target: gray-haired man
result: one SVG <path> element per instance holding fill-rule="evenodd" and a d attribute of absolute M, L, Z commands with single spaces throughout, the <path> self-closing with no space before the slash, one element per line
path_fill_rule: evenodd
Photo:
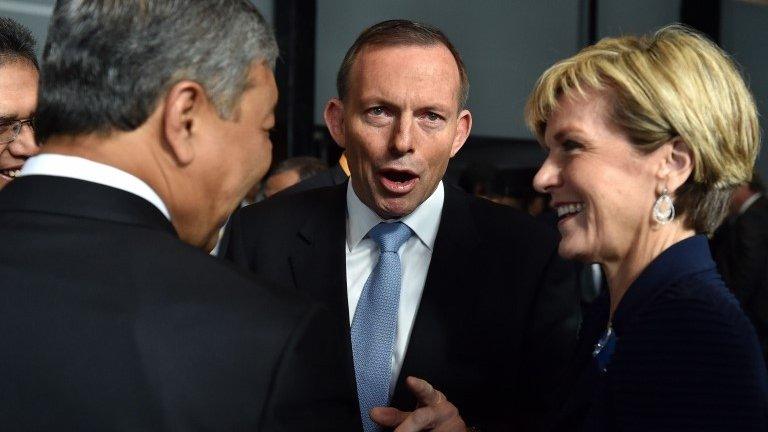
<path fill-rule="evenodd" d="M 343 344 L 328 328 L 330 319 L 322 309 L 235 271 L 196 248 L 206 245 L 253 181 L 269 167 L 271 146 L 269 136 L 277 94 L 271 67 L 278 52 L 272 34 L 249 0 L 58 0 L 43 61 L 37 132 L 45 151 L 27 162 L 20 177 L 0 193 L 0 233 L 5 246 L 0 253 L 0 278 L 3 282 L 0 331 L 0 430 L 354 430 L 359 423 L 354 399 L 348 396 L 352 379 L 337 369 Z"/>

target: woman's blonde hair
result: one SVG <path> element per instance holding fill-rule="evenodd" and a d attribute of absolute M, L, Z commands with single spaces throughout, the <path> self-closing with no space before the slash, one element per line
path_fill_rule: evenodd
<path fill-rule="evenodd" d="M 678 136 L 687 144 L 693 155 L 693 171 L 691 177 L 675 193 L 675 208 L 689 226 L 699 233 L 712 233 L 725 216 L 733 187 L 751 178 L 760 143 L 760 131 L 755 103 L 734 62 L 715 44 L 693 30 L 681 25 L 670 25 L 649 36 L 635 37 L 606 38 L 549 68 L 539 79 L 527 102 L 525 113 L 527 125 L 542 143 L 548 119 L 558 105 L 558 100 L 575 92 L 583 96 L 589 89 L 606 90 L 611 100 L 611 120 L 625 131 L 630 139 L 641 151 L 650 152 Z"/>

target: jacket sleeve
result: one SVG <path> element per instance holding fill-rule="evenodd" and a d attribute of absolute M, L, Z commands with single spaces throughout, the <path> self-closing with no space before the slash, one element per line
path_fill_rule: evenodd
<path fill-rule="evenodd" d="M 260 429 L 265 432 L 290 431 L 357 431 L 362 430 L 353 375 L 352 377 L 345 366 L 343 339 L 337 332 L 333 331 L 329 311 L 315 305 L 303 318 L 292 332 L 276 371 L 265 409 L 264 423 Z"/>
<path fill-rule="evenodd" d="M 543 271 L 528 321 L 529 325 L 524 345 L 523 360 L 523 368 L 524 374 L 521 381 L 526 388 L 525 399 L 519 402 L 528 406 L 533 424 L 526 425 L 529 430 L 539 430 L 549 421 L 550 415 L 560 407 L 563 394 L 560 386 L 568 366 L 572 360 L 575 352 L 577 337 L 582 318 L 578 292 L 576 265 L 559 257 L 555 248 L 550 254 Z"/>

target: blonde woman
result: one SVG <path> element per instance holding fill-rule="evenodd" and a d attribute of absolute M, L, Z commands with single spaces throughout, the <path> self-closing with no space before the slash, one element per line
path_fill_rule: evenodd
<path fill-rule="evenodd" d="M 753 328 L 722 281 L 711 258 L 706 237 L 722 222 L 733 187 L 750 179 L 759 146 L 759 128 L 754 102 L 735 66 L 720 49 L 704 37 L 682 26 L 669 26 L 648 37 L 607 38 L 552 66 L 537 82 L 526 107 L 527 123 L 549 154 L 533 181 L 536 188 L 551 195 L 562 237 L 558 250 L 563 257 L 602 264 L 608 284 L 608 295 L 598 301 L 582 326 L 582 348 L 575 389 L 559 425 L 564 429 L 640 431 L 766 431 L 767 388 L 765 367 Z"/>

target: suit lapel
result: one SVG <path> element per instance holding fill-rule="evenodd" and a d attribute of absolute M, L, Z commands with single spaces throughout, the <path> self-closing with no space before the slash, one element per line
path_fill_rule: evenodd
<path fill-rule="evenodd" d="M 313 299 L 325 305 L 329 308 L 337 334 L 343 336 L 346 364 L 340 366 L 346 369 L 350 392 L 357 397 L 350 334 L 350 328 L 347 295 L 345 245 L 346 231 L 346 183 L 326 189 L 328 194 L 320 200 L 323 204 L 315 207 L 319 210 L 306 220 L 297 232 L 289 256 L 289 261 L 294 282 L 297 289 L 306 293 Z"/>
<path fill-rule="evenodd" d="M 307 293 L 313 298 L 326 304 L 334 315 L 344 317 L 343 321 L 348 334 L 348 308 L 346 288 L 345 239 L 346 202 L 345 197 L 346 183 L 328 189 L 328 198 L 323 200 L 327 205 L 319 206 L 318 211 L 306 219 L 299 229 L 292 245 L 289 258 L 294 281 L 298 289 Z"/>
<path fill-rule="evenodd" d="M 463 307 L 462 299 L 467 295 L 462 290 L 472 281 L 465 281 L 466 275 L 465 269 L 472 250 L 478 243 L 477 229 L 474 224 L 467 198 L 460 192 L 450 187 L 445 187 L 445 198 L 439 227 L 422 296 L 414 323 L 404 360 L 392 398 L 392 405 L 404 409 L 412 410 L 416 401 L 404 385 L 405 378 L 411 375 L 422 378 L 429 378 L 429 373 L 435 370 L 436 366 L 444 363 L 443 359 L 447 352 L 445 338 L 449 332 L 444 331 L 454 313 L 451 309 Z"/>

